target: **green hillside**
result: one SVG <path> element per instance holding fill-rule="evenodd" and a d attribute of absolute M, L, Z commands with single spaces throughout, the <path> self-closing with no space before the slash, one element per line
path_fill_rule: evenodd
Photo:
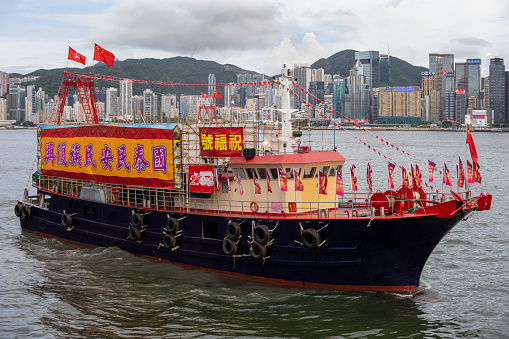
<path fill-rule="evenodd" d="M 113 67 L 108 67 L 101 62 L 93 67 L 87 67 L 83 69 L 69 68 L 68 71 L 72 72 L 95 73 L 130 79 L 192 84 L 206 84 L 209 73 L 215 74 L 217 83 L 237 82 L 237 73 L 256 73 L 252 71 L 247 71 L 232 65 L 223 65 L 213 61 L 198 60 L 188 57 L 175 57 L 163 59 L 129 59 L 122 61 L 116 61 Z M 420 72 L 425 71 L 425 67 L 416 67 L 396 57 L 390 57 L 391 86 L 420 86 L 421 82 Z M 346 77 L 355 63 L 354 56 L 355 50 L 344 50 L 333 55 L 326 59 L 321 59 L 312 64 L 312 68 L 324 68 L 327 74 L 339 74 Z M 35 82 L 36 88 L 41 87 L 51 96 L 57 94 L 65 68 L 47 70 L 41 69 L 28 74 L 41 77 Z M 157 94 L 199 94 L 206 91 L 206 87 L 176 88 L 171 88 L 145 84 L 133 84 L 133 95 L 141 95 L 143 90 L 150 88 Z M 96 82 L 96 87 L 118 87 L 117 83 L 109 81 Z M 12 73 L 10 77 L 16 77 Z"/>

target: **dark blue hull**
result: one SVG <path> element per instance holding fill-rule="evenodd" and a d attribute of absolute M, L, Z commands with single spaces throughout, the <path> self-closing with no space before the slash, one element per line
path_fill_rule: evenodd
<path fill-rule="evenodd" d="M 115 246 L 135 254 L 147 256 L 245 278 L 284 284 L 334 289 L 410 291 L 417 289 L 424 264 L 437 244 L 459 222 L 461 215 L 445 218 L 436 214 L 378 218 L 370 222 L 370 218 L 316 219 L 300 220 L 259 217 L 233 218 L 226 215 L 204 215 L 145 209 L 87 201 L 45 192 L 52 199 L 48 210 L 31 205 L 29 217 L 20 218 L 22 229 L 85 244 L 104 247 Z M 272 234 L 274 242 L 266 247 L 267 253 L 263 259 L 253 257 L 250 253 L 253 220 L 257 224 L 264 224 L 274 230 Z M 226 235 L 226 227 L 229 221 L 241 223 L 242 233 L 235 256 L 225 254 L 222 245 Z M 176 244 L 172 245 L 173 250 L 163 246 L 165 224 L 169 217 L 180 219 L 181 234 L 175 238 Z M 301 244 L 301 225 L 304 230 L 308 228 L 321 229 L 320 234 L 323 245 L 318 248 L 307 248 Z M 143 214 L 144 229 L 139 242 L 128 238 L 134 212 Z M 72 227 L 62 227 L 63 210 L 72 216 Z"/>

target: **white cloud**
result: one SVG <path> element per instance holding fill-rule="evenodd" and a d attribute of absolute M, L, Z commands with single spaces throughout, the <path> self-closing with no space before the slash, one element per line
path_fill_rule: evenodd
<path fill-rule="evenodd" d="M 311 64 L 324 56 L 325 50 L 316 39 L 315 34 L 311 32 L 307 32 L 300 43 L 293 44 L 289 38 L 285 37 L 280 44 L 280 45 L 272 49 L 272 50 L 265 60 L 264 67 L 264 73 L 269 75 L 278 74 L 284 64 L 285 64 L 292 69 L 294 64 L 299 64 L 306 63 Z"/>

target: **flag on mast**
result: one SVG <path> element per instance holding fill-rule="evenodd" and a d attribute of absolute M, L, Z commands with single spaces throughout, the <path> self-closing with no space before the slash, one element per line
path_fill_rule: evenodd
<path fill-rule="evenodd" d="M 302 181 L 301 181 L 298 173 L 296 169 L 294 167 L 293 172 L 295 184 L 295 191 L 303 191 L 304 189 L 304 187 Z"/>
<path fill-rule="evenodd" d="M 318 173 L 319 185 L 319 194 L 326 195 L 327 195 L 327 190 L 326 192 L 327 187 L 328 179 L 326 175 L 325 175 L 320 169 Z"/>
<path fill-rule="evenodd" d="M 343 181 L 342 177 L 341 172 L 336 170 L 336 195 L 343 196 L 344 196 L 344 190 Z"/>
<path fill-rule="evenodd" d="M 407 187 L 409 186 L 409 182 L 408 175 L 406 169 L 402 166 L 401 165 L 402 173 L 402 185 L 403 187 Z"/>
<path fill-rule="evenodd" d="M 287 191 L 287 174 L 280 169 L 278 169 L 278 178 L 280 189 L 280 191 Z"/>
<path fill-rule="evenodd" d="M 452 183 L 452 181 L 450 175 L 449 169 L 447 167 L 445 162 L 444 161 L 443 176 L 443 183 L 447 186 L 453 186 Z"/>
<path fill-rule="evenodd" d="M 68 59 L 82 64 L 85 65 L 86 57 L 83 55 L 77 52 L 69 46 Z"/>
<path fill-rule="evenodd" d="M 475 145 L 470 130 L 468 123 L 467 125 L 467 135 L 466 142 L 469 146 L 472 159 L 474 163 L 476 163 L 478 159 L 478 157 Z"/>
<path fill-rule="evenodd" d="M 388 166 L 389 177 L 388 179 L 390 186 L 391 189 L 395 189 L 395 184 L 393 176 L 393 173 L 396 165 L 390 162 L 389 161 Z"/>
<path fill-rule="evenodd" d="M 261 194 L 261 188 L 259 184 L 255 175 L 253 175 L 254 194 Z"/>
<path fill-rule="evenodd" d="M 353 163 L 350 169 L 351 175 L 351 186 L 353 191 L 357 191 L 357 179 L 355 175 L 355 169 L 356 167 Z"/>
<path fill-rule="evenodd" d="M 272 193 L 272 190 L 270 182 L 271 181 L 270 174 L 269 170 L 266 167 L 266 172 L 267 184 L 267 188 L 268 192 Z"/>
<path fill-rule="evenodd" d="M 428 168 L 429 178 L 429 182 L 433 182 L 433 178 L 434 172 L 436 168 L 436 164 L 433 162 L 429 160 L 428 161 Z"/>
<path fill-rule="evenodd" d="M 114 64 L 115 56 L 114 54 L 108 51 L 96 44 L 95 44 L 93 61 L 94 60 L 106 63 L 109 67 L 110 67 Z"/>
<path fill-rule="evenodd" d="M 371 173 L 372 175 L 372 170 L 370 165 L 368 161 L 367 166 L 367 180 L 369 191 L 369 193 L 372 193 L 372 178 Z"/>

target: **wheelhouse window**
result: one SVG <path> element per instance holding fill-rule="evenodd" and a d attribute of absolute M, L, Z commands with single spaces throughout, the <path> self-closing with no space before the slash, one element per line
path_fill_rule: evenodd
<path fill-rule="evenodd" d="M 339 165 L 337 166 L 333 166 L 330 171 L 329 176 L 335 176 L 336 172 L 337 170 L 337 172 L 341 172 L 342 166 L 343 165 Z"/>
<path fill-rule="evenodd" d="M 267 175 L 267 171 L 266 168 L 258 168 L 257 170 L 258 174 L 258 178 L 262 179 L 266 179 Z"/>
<path fill-rule="evenodd" d="M 245 172 L 243 168 L 238 168 L 240 169 L 235 169 L 234 172 L 236 173 L 237 177 L 240 177 L 242 179 L 246 179 L 247 177 Z"/>
<path fill-rule="evenodd" d="M 277 179 L 278 177 L 278 168 L 270 168 L 270 172 L 272 176 L 273 179 Z"/>
<path fill-rule="evenodd" d="M 322 167 L 318 167 L 318 170 L 322 172 L 325 176 L 329 176 L 330 166 L 320 166 Z M 331 176 L 335 175 L 333 174 L 335 173 L 331 173 Z"/>
<path fill-rule="evenodd" d="M 304 170 L 304 174 L 303 178 L 314 178 L 317 170 L 317 167 L 306 167 Z"/>
<path fill-rule="evenodd" d="M 253 177 L 257 177 L 255 178 L 258 179 L 258 175 L 257 174 L 256 169 L 252 168 L 246 168 L 247 177 L 250 179 L 253 179 Z"/>

